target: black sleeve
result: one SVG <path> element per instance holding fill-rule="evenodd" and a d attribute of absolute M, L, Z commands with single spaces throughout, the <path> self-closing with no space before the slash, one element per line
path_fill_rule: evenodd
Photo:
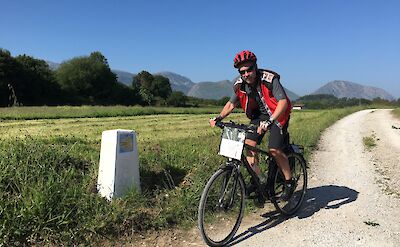
<path fill-rule="evenodd" d="M 239 101 L 239 99 L 235 93 L 233 93 L 229 101 L 235 105 L 237 105 Z"/>
<path fill-rule="evenodd" d="M 272 93 L 274 96 L 278 101 L 282 99 L 286 99 L 286 95 L 284 90 L 278 78 L 276 77 L 275 77 L 272 82 L 273 86 Z"/>

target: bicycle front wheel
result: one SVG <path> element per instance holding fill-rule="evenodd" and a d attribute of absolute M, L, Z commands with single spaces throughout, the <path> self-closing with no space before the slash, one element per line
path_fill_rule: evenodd
<path fill-rule="evenodd" d="M 307 188 L 307 176 L 306 163 L 302 155 L 295 153 L 288 154 L 289 163 L 292 175 L 295 181 L 295 189 L 291 198 L 287 201 L 281 200 L 280 197 L 283 192 L 284 188 L 284 183 L 285 179 L 283 174 L 275 163 L 272 167 L 271 173 L 272 175 L 271 192 L 272 197 L 271 199 L 276 209 L 282 213 L 286 215 L 291 215 L 295 213 L 299 208 L 304 198 L 305 193 Z"/>
<path fill-rule="evenodd" d="M 203 240 L 210 246 L 222 246 L 228 243 L 234 236 L 238 229 L 242 219 L 244 211 L 244 206 L 245 188 L 243 180 L 236 169 L 228 166 L 220 169 L 210 178 L 202 194 L 198 211 L 198 224 Z"/>

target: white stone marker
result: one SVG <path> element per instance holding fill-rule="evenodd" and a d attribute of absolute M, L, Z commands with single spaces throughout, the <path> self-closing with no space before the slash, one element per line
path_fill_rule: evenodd
<path fill-rule="evenodd" d="M 97 188 L 101 195 L 109 200 L 113 198 L 124 196 L 126 192 L 134 187 L 140 192 L 141 190 L 140 185 L 139 162 L 136 135 L 135 131 L 118 129 L 116 130 L 108 130 L 102 132 L 100 159 Z"/>

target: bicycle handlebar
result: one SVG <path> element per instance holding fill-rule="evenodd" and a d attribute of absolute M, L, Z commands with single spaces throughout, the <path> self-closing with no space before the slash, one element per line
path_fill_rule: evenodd
<path fill-rule="evenodd" d="M 232 121 L 228 122 L 224 122 L 218 121 L 215 125 L 220 128 L 223 129 L 225 127 L 230 127 L 239 129 L 243 130 L 247 132 L 252 132 L 257 131 L 258 126 L 254 125 L 238 124 Z"/>

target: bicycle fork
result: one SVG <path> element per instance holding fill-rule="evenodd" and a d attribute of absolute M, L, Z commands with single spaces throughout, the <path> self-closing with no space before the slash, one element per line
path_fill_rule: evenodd
<path fill-rule="evenodd" d="M 239 174 L 237 165 L 230 165 L 228 166 L 232 168 L 230 169 L 229 169 L 224 177 L 223 183 L 221 188 L 220 195 L 218 201 L 218 205 L 219 207 L 225 209 L 223 210 L 227 210 L 231 208 L 235 200 L 236 193 L 238 184 L 238 178 Z M 229 182 L 233 179 L 233 185 L 231 190 L 229 192 L 229 185 L 228 187 Z M 227 197 L 228 201 L 225 200 Z"/>

